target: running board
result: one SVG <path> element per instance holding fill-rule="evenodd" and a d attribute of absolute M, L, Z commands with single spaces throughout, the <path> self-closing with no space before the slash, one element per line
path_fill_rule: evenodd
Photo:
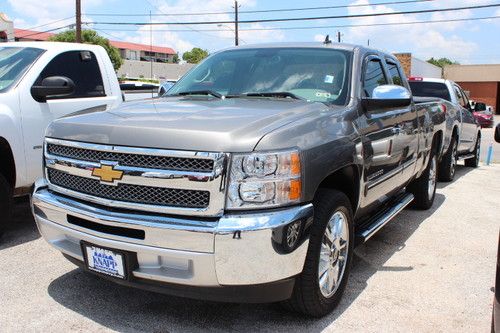
<path fill-rule="evenodd" d="M 356 244 L 361 244 L 365 242 L 369 239 L 378 231 L 389 222 L 400 212 L 413 201 L 414 197 L 413 194 L 405 193 L 398 198 L 392 205 L 386 208 L 374 216 L 372 220 L 367 222 L 363 224 L 364 227 L 356 233 Z"/>
<path fill-rule="evenodd" d="M 476 157 L 475 156 L 475 154 L 467 154 L 465 155 L 460 155 L 458 156 L 458 160 L 462 160 L 472 158 Z"/>

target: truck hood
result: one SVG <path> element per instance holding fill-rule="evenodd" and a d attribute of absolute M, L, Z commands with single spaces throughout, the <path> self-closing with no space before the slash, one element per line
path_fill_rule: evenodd
<path fill-rule="evenodd" d="M 95 112 L 69 116 L 53 122 L 46 131 L 48 137 L 93 143 L 184 150 L 230 152 L 251 152 L 262 137 L 274 130 L 301 118 L 332 111 L 331 108 L 321 103 L 314 103 L 289 99 L 246 98 L 228 99 L 214 99 L 210 97 L 170 97 L 126 103 L 115 109 L 103 112 Z"/>

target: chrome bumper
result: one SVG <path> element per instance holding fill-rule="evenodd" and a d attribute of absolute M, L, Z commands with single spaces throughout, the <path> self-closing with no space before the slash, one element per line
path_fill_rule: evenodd
<path fill-rule="evenodd" d="M 153 281 L 194 286 L 230 286 L 263 284 L 281 280 L 297 275 L 302 271 L 308 246 L 308 237 L 304 236 L 300 244 L 291 252 L 283 251 L 281 244 L 283 231 L 286 226 L 298 220 L 302 221 L 303 225 L 308 225 L 312 222 L 313 208 L 311 204 L 266 212 L 252 213 L 227 214 L 215 219 L 180 218 L 103 209 L 99 206 L 75 200 L 58 194 L 47 189 L 43 183 L 38 182 L 32 197 L 32 208 L 39 231 L 50 244 L 65 254 L 80 261 L 84 261 L 80 243 L 85 241 L 99 246 L 133 252 L 137 257 L 137 267 L 131 272 L 133 277 Z M 142 232 L 143 237 L 129 237 L 111 232 L 105 232 L 68 222 L 68 216 L 89 222 L 94 226 L 101 226 L 132 229 Z"/>

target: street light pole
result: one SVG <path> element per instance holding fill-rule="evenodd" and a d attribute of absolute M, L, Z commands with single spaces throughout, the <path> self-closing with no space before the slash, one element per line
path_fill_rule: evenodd
<path fill-rule="evenodd" d="M 77 43 L 81 43 L 82 42 L 81 25 L 81 0 L 76 0 L 76 6 L 75 4 L 76 10 L 76 14 L 75 12 L 76 20 L 76 41 Z"/>
<path fill-rule="evenodd" d="M 239 41 L 238 34 L 239 34 L 238 27 L 238 1 L 235 1 L 235 6 L 234 4 L 235 12 L 235 46 L 237 46 L 239 45 Z"/>

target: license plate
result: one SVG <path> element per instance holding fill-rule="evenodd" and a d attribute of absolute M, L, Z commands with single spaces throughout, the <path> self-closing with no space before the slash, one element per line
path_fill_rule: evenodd
<path fill-rule="evenodd" d="M 124 255 L 111 250 L 102 248 L 93 245 L 83 244 L 86 256 L 86 261 L 88 269 L 93 271 L 120 278 L 125 280 L 125 272 Z"/>

